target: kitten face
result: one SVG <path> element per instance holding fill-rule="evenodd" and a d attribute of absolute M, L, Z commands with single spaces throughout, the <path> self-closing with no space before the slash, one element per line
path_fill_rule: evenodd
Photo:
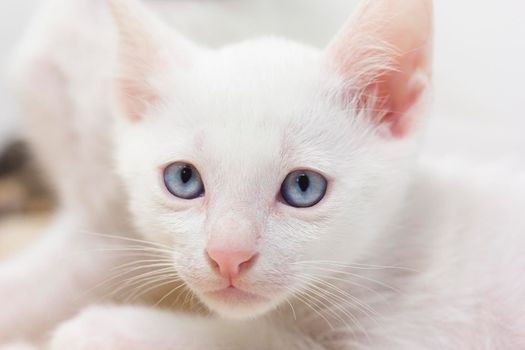
<path fill-rule="evenodd" d="M 118 122 L 116 131 L 118 168 L 128 190 L 131 210 L 138 227 L 147 238 L 171 247 L 174 267 L 181 277 L 206 305 L 225 317 L 240 318 L 253 317 L 274 308 L 322 275 L 315 267 L 315 261 L 355 262 L 377 244 L 381 231 L 399 206 L 407 180 L 414 147 L 413 137 L 386 136 L 381 123 L 372 123 L 370 114 L 348 99 L 348 80 L 330 64 L 325 54 L 296 44 L 278 40 L 260 40 L 231 46 L 218 51 L 197 50 L 190 64 L 185 66 L 169 54 L 160 61 L 166 68 L 150 74 L 142 86 L 134 83 L 131 91 L 137 95 L 133 103 L 121 102 L 122 109 L 134 122 L 123 119 Z M 281 187 L 288 174 L 298 170 L 308 170 L 320 175 L 327 181 L 326 194 L 314 206 L 301 208 L 289 205 L 281 194 Z M 179 198 L 167 189 L 163 176 L 166 167 L 177 162 L 192 165 L 201 176 L 204 194 L 193 199 Z M 222 262 L 231 263 L 232 252 L 249 251 L 249 255 L 233 264 L 238 273 L 223 273 Z M 147 97 L 147 103 L 137 109 L 138 97 Z M 216 259 L 211 253 L 212 249 L 227 257 Z"/>
<path fill-rule="evenodd" d="M 374 236 L 396 188 L 402 188 L 402 177 L 397 169 L 389 169 L 390 155 L 397 146 L 381 140 L 366 123 L 340 104 L 334 104 L 337 79 L 322 71 L 321 55 L 308 49 L 284 42 L 262 41 L 230 48 L 217 53 L 210 53 L 191 69 L 178 76 L 177 82 L 167 92 L 162 106 L 151 112 L 140 125 L 124 125 L 120 132 L 121 173 L 125 176 L 131 198 L 134 215 L 145 235 L 173 247 L 173 258 L 176 269 L 192 289 L 212 308 L 228 316 L 253 315 L 253 311 L 262 312 L 278 304 L 306 281 L 301 275 L 308 272 L 310 265 L 300 261 L 328 260 L 350 262 L 359 257 Z M 254 241 L 258 256 L 254 264 L 234 280 L 234 286 L 251 295 L 222 295 L 212 292 L 228 288 L 229 282 L 214 271 L 206 256 L 207 243 L 217 236 L 235 240 L 237 244 Z M 310 169 L 324 175 L 328 182 L 327 193 L 319 203 L 309 208 L 295 208 L 285 203 L 280 196 L 281 185 L 288 174 L 297 169 Z M 179 161 L 190 163 L 200 172 L 205 188 L 205 196 L 191 200 L 180 199 L 168 192 L 162 180 L 162 171 L 166 165 Z M 254 72 L 252 67 L 263 67 L 264 71 Z"/>

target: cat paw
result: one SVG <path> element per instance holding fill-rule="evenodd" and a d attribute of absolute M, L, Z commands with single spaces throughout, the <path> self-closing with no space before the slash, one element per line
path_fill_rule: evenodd
<path fill-rule="evenodd" d="M 112 315 L 108 308 L 102 307 L 91 307 L 82 312 L 74 318 L 61 324 L 56 330 L 53 335 L 49 347 L 50 350 L 113 350 L 127 349 L 132 350 L 138 349 L 134 344 L 130 344 L 123 331 L 122 327 L 127 321 L 118 319 L 116 315 Z"/>
<path fill-rule="evenodd" d="M 0 345 L 0 350 L 37 350 L 37 347 L 34 346 L 27 343 L 11 343 L 13 344 L 4 345 Z"/>
<path fill-rule="evenodd" d="M 194 345 L 195 338 L 187 336 L 180 331 L 180 323 L 176 322 L 177 317 L 171 313 L 148 308 L 116 306 L 99 306 L 88 308 L 76 317 L 58 327 L 53 336 L 49 348 L 51 350 L 138 350 L 149 349 L 162 350 L 195 349 L 200 350 L 204 348 Z"/>
<path fill-rule="evenodd" d="M 24 329 L 23 325 L 27 325 L 27 320 L 24 320 L 25 310 L 27 307 L 27 299 L 20 300 L 20 296 L 24 292 L 18 291 L 18 295 L 16 288 L 13 288 L 13 284 L 8 284 L 8 278 L 2 278 L 5 276 L 0 276 L 0 345 L 0 350 L 4 350 L 5 344 L 9 343 L 18 339 L 24 339 L 26 334 L 20 330 Z M 11 345 L 9 346 L 13 347 L 16 345 Z"/>

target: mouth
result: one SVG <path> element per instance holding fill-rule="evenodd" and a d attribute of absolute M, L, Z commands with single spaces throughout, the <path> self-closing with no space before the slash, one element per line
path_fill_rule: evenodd
<path fill-rule="evenodd" d="M 234 286 L 233 284 L 228 287 L 224 288 L 205 293 L 207 297 L 217 300 L 231 304 L 249 304 L 260 303 L 266 301 L 266 298 L 259 295 L 253 293 L 247 292 Z"/>
<path fill-rule="evenodd" d="M 252 319 L 257 316 L 265 314 L 279 305 L 283 298 L 274 292 L 265 292 L 265 289 L 258 289 L 257 292 L 252 292 L 251 289 L 244 289 L 244 286 L 233 283 L 226 283 L 221 286 L 216 286 L 212 288 L 205 289 L 201 288 L 196 290 L 201 301 L 212 311 L 213 311 L 222 318 L 239 320 Z M 272 291 L 277 290 L 274 287 Z"/>

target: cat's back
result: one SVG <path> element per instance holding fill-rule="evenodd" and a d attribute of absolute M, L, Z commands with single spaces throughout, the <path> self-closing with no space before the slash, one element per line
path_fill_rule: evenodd
<path fill-rule="evenodd" d="M 410 200 L 410 225 L 412 229 L 404 232 L 403 243 L 406 248 L 402 264 L 412 267 L 419 272 L 413 276 L 403 304 L 411 319 L 401 313 L 396 316 L 397 321 L 419 328 L 426 340 L 418 339 L 417 344 L 428 344 L 430 349 L 439 348 L 462 349 L 525 349 L 525 299 L 525 281 L 523 274 L 525 267 L 525 171 L 516 167 L 495 166 L 490 164 L 468 164 L 462 159 L 425 161 L 420 170 Z"/>
<path fill-rule="evenodd" d="M 107 211 L 101 204 L 101 198 L 110 202 L 119 197 L 117 181 L 110 171 L 112 148 L 110 137 L 112 120 L 109 102 L 111 71 L 110 63 L 116 51 L 115 46 L 116 34 L 104 0 L 87 1 L 47 0 L 43 2 L 11 61 L 11 83 L 21 103 L 26 128 L 25 133 L 43 169 L 58 193 L 59 198 L 70 207 L 80 207 L 80 211 L 100 221 Z M 81 203 L 77 198 L 84 198 Z"/>
<path fill-rule="evenodd" d="M 437 246 L 443 251 L 456 256 L 455 260 L 462 259 L 464 268 L 481 271 L 485 268 L 490 270 L 488 276 L 498 277 L 513 267 L 525 266 L 525 180 L 525 169 L 518 164 L 471 163 L 461 158 L 449 158 L 423 161 L 413 193 L 412 209 L 421 220 L 413 219 L 435 237 L 428 242 L 439 242 L 445 246 Z M 504 269 L 498 274 L 494 273 L 497 268 Z"/>

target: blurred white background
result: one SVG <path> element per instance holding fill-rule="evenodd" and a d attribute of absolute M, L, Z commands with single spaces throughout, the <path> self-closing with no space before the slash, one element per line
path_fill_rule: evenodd
<path fill-rule="evenodd" d="M 5 76 L 6 76 L 7 65 L 11 54 L 16 44 L 21 37 L 25 28 L 29 22 L 38 0 L 1 0 L 0 3 L 0 104 L 0 151 L 11 138 L 18 129 L 16 106 L 9 92 Z"/>
<path fill-rule="evenodd" d="M 451 120 L 457 122 L 452 129 L 452 136 L 464 139 L 466 134 L 473 139 L 467 146 L 477 153 L 480 143 L 488 145 L 483 153 L 500 152 L 496 149 L 516 149 L 525 145 L 521 135 L 525 128 L 525 114 L 523 105 L 525 101 L 525 23 L 522 18 L 525 11 L 525 2 L 518 0 L 485 1 L 479 0 L 436 0 L 435 4 L 436 22 L 436 44 L 435 77 L 436 86 L 434 119 L 438 128 L 451 128 L 446 126 Z M 355 6 L 358 0 L 147 0 L 182 31 L 194 38 L 212 46 L 264 33 L 280 34 L 322 46 L 333 35 Z M 12 51 L 41 0 L 1 0 L 0 6 L 0 67 L 4 73 Z M 6 86 L 5 73 L 0 80 L 0 148 L 17 127 L 16 108 Z M 481 125 L 485 126 L 480 132 L 468 131 Z M 169 8 L 174 1 L 178 3 L 176 12 Z M 222 27 L 220 38 L 214 28 Z M 433 137 L 438 137 L 439 133 L 434 133 Z"/>

